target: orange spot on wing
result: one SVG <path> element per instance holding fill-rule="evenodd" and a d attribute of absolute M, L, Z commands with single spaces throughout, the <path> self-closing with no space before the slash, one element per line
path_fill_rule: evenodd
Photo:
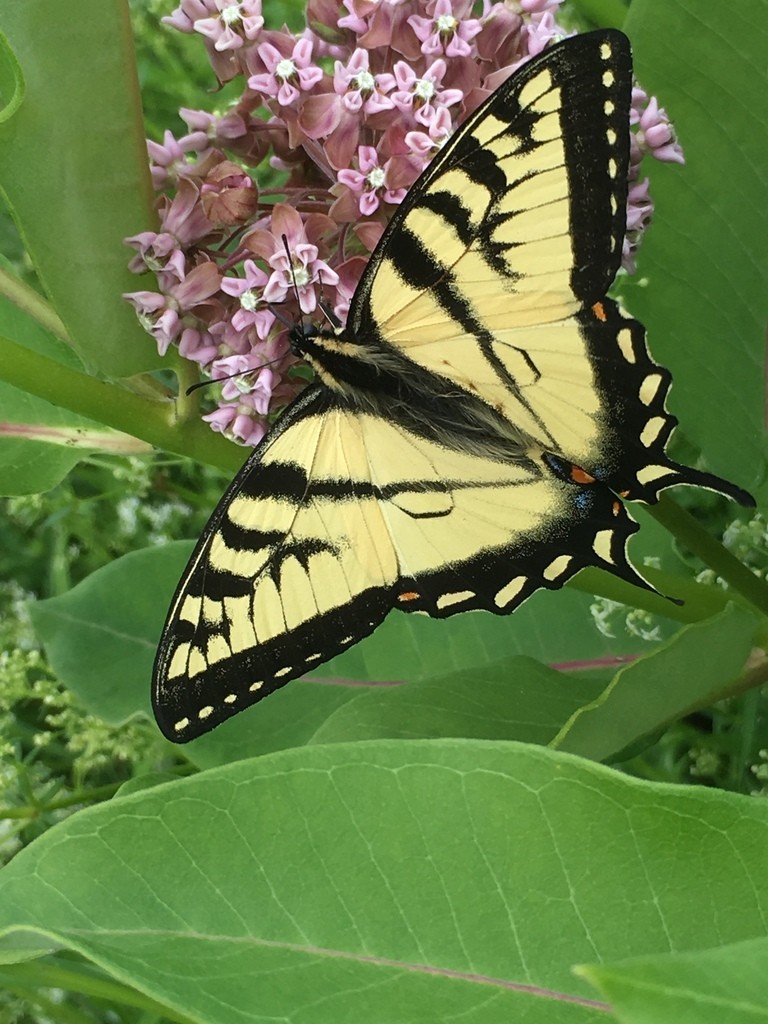
<path fill-rule="evenodd" d="M 404 602 L 408 602 L 420 599 L 420 594 L 416 592 L 406 592 L 398 595 L 398 601 Z"/>
<path fill-rule="evenodd" d="M 595 478 L 584 470 L 577 466 L 573 465 L 571 468 L 570 473 L 571 478 L 575 483 L 582 484 L 591 484 L 595 482 Z"/>
<path fill-rule="evenodd" d="M 603 322 L 607 321 L 607 316 L 602 302 L 595 302 L 591 308 L 593 312 L 597 319 Z"/>

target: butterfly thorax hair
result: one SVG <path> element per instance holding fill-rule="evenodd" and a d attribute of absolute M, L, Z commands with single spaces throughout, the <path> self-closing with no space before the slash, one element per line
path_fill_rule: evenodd
<path fill-rule="evenodd" d="M 461 388 L 454 380 L 424 371 L 379 336 L 370 342 L 352 335 L 346 328 L 338 327 L 327 331 L 307 324 L 295 326 L 291 334 L 292 349 L 311 365 L 319 382 L 351 409 L 385 418 L 446 447 L 502 462 L 524 462 L 542 454 L 540 445 L 485 402 Z"/>

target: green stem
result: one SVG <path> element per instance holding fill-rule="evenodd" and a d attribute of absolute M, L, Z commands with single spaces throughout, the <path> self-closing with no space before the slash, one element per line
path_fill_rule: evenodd
<path fill-rule="evenodd" d="M 54 811 L 86 803 L 109 799 L 118 791 L 123 782 L 113 783 L 74 792 L 58 800 L 36 803 L 20 807 L 0 808 L 0 820 L 32 818 Z"/>
<path fill-rule="evenodd" d="M 180 423 L 194 422 L 200 415 L 199 391 L 195 391 L 191 396 L 187 394 L 188 388 L 199 382 L 200 378 L 197 366 L 188 360 L 179 360 L 180 365 L 176 369 L 179 392 L 177 400 L 177 414 Z"/>
<path fill-rule="evenodd" d="M 645 590 L 624 581 L 606 571 L 595 568 L 585 568 L 568 582 L 568 587 L 639 609 L 683 623 L 694 623 L 710 617 L 724 610 L 731 598 L 726 590 L 666 573 L 648 566 L 641 566 L 641 573 L 658 592 Z"/>
<path fill-rule="evenodd" d="M 42 988 L 57 988 L 94 998 L 155 1013 L 160 1017 L 183 1024 L 188 1024 L 189 1019 L 133 989 L 109 978 L 84 964 L 79 968 L 70 962 L 66 968 L 54 962 L 37 960 L 32 962 L 15 964 L 8 967 L 0 967 L 0 981 L 17 990 L 33 991 Z"/>
<path fill-rule="evenodd" d="M 657 505 L 647 507 L 648 512 L 684 546 L 696 555 L 738 594 L 764 615 L 768 615 L 768 587 L 722 545 L 709 534 L 692 515 L 683 509 L 667 496 L 662 496 Z"/>
<path fill-rule="evenodd" d="M 3 991 L 14 996 L 19 1000 L 34 1008 L 37 1012 L 33 1019 L 42 1019 L 60 1024 L 94 1024 L 92 1015 L 61 1001 L 48 998 L 35 988 L 26 988 L 20 985 L 9 984 L 7 980 L 3 987 Z M 28 1019 L 26 1013 L 23 1018 L 14 1016 L 14 1020 Z"/>
<path fill-rule="evenodd" d="M 50 332 L 70 346 L 72 342 L 63 323 L 49 303 L 36 291 L 0 266 L 0 295 L 5 296 L 20 310 L 28 315 L 45 329 Z"/>
<path fill-rule="evenodd" d="M 217 467 L 228 473 L 234 473 L 243 462 L 244 454 L 220 436 L 214 434 L 201 420 L 179 423 L 175 403 L 155 401 L 113 383 L 101 380 L 66 366 L 0 336 L 0 379 L 26 392 L 53 404 L 142 439 L 153 445 Z"/>

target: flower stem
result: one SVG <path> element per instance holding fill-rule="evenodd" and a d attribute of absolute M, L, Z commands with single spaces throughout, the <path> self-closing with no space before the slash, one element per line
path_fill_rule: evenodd
<path fill-rule="evenodd" d="M 0 808 L 0 820 L 23 819 L 32 819 L 59 810 L 77 806 L 81 804 L 106 800 L 113 796 L 120 788 L 122 781 L 88 789 L 80 789 L 61 798 L 23 806 Z"/>
<path fill-rule="evenodd" d="M 768 615 L 768 586 L 707 532 L 692 515 L 666 496 L 662 496 L 656 505 L 648 507 L 647 511 L 685 547 L 695 554 L 736 592 L 764 615 Z"/>
<path fill-rule="evenodd" d="M 0 266 L 0 294 L 10 300 L 13 305 L 55 336 L 71 346 L 72 342 L 62 321 L 48 302 L 36 291 L 17 277 Z"/>
<path fill-rule="evenodd" d="M 53 404 L 142 439 L 153 445 L 209 464 L 231 473 L 242 464 L 244 455 L 198 420 L 180 423 L 175 402 L 156 401 L 108 381 L 104 381 L 69 367 L 0 336 L 0 379 L 26 392 Z"/>
<path fill-rule="evenodd" d="M 62 960 L 58 964 L 55 958 L 51 957 L 46 959 L 0 967 L 0 981 L 19 992 L 26 990 L 35 993 L 41 988 L 56 988 L 121 1005 L 138 1009 L 181 1024 L 190 1020 L 186 1017 L 131 988 L 108 977 L 100 971 L 85 964 Z"/>

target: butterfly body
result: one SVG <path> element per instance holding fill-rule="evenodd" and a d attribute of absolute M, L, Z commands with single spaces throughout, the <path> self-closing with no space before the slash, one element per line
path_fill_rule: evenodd
<path fill-rule="evenodd" d="M 676 422 L 664 408 L 671 375 L 649 357 L 643 327 L 605 296 L 619 265 L 626 217 L 631 59 L 626 37 L 607 30 L 567 40 L 528 63 L 463 124 L 408 193 L 375 250 L 352 299 L 347 325 L 332 330 L 296 329 L 291 338 L 315 371 L 316 381 L 289 408 L 233 481 L 205 529 L 174 597 L 155 665 L 154 707 L 164 734 L 180 743 L 192 738 L 367 636 L 393 608 L 443 617 L 476 608 L 506 615 L 539 588 L 557 589 L 584 566 L 597 566 L 639 586 L 648 587 L 626 559 L 626 541 L 637 528 L 618 496 L 654 503 L 662 489 L 678 482 L 710 487 L 748 504 L 751 497 L 724 480 L 671 462 L 664 449 Z"/>

